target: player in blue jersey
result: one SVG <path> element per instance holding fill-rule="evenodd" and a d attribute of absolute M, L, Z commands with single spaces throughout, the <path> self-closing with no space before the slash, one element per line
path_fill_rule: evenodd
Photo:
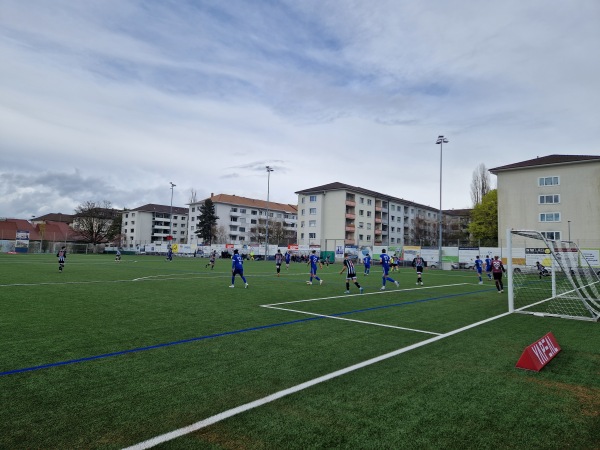
<path fill-rule="evenodd" d="M 478 254 L 474 262 L 475 266 L 475 270 L 476 270 L 480 286 L 482 283 L 483 285 L 482 275 L 483 265 L 483 261 L 481 260 L 479 255 Z"/>
<path fill-rule="evenodd" d="M 485 269 L 487 276 L 489 280 L 492 280 L 492 260 L 490 256 L 488 255 L 486 255 L 485 262 Z"/>
<path fill-rule="evenodd" d="M 371 257 L 368 252 L 363 259 L 364 269 L 364 276 L 369 275 L 371 266 Z"/>
<path fill-rule="evenodd" d="M 386 281 L 390 281 L 394 283 L 398 288 L 399 283 L 390 277 L 389 278 L 390 264 L 390 260 L 391 260 L 390 256 L 386 254 L 386 250 L 382 249 L 380 257 L 380 261 L 383 269 L 382 284 L 381 290 L 386 290 Z"/>
<path fill-rule="evenodd" d="M 350 281 L 351 279 L 358 288 L 360 293 L 363 294 L 363 289 L 357 281 L 357 277 L 355 268 L 353 263 L 350 259 L 348 253 L 345 253 L 343 263 L 344 266 L 340 272 L 340 274 L 347 270 L 346 281 L 346 289 L 345 293 L 348 294 L 350 293 Z"/>
<path fill-rule="evenodd" d="M 239 274 L 245 284 L 245 289 L 249 286 L 245 277 L 243 273 L 243 262 L 242 258 L 237 249 L 234 249 L 234 253 L 232 259 L 232 275 L 230 288 L 234 288 L 235 276 L 237 274 Z"/>
<path fill-rule="evenodd" d="M 286 270 L 290 269 L 289 268 L 290 263 L 291 259 L 291 252 L 288 250 L 285 254 L 285 260 Z"/>
<path fill-rule="evenodd" d="M 317 266 L 319 263 L 319 258 L 316 254 L 316 250 L 313 250 L 311 255 L 309 257 L 308 263 L 306 264 L 310 264 L 311 269 L 310 276 L 310 280 L 306 282 L 308 283 L 306 284 L 312 285 L 313 278 L 319 281 L 319 284 L 323 285 L 323 280 L 319 278 L 316 274 L 317 274 Z"/>
<path fill-rule="evenodd" d="M 172 248 L 169 244 L 166 257 L 166 261 L 172 261 L 173 259 L 173 253 Z"/>

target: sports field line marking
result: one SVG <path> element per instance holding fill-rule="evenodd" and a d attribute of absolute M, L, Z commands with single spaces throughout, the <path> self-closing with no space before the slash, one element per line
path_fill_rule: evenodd
<path fill-rule="evenodd" d="M 384 324 L 371 322 L 345 318 L 332 315 L 327 315 L 314 313 L 284 308 L 265 306 L 266 308 L 285 311 L 298 313 L 325 318 L 347 321 L 376 326 L 416 332 L 435 335 L 439 335 L 442 333 L 438 333 L 410 328 L 395 326 Z"/>
<path fill-rule="evenodd" d="M 361 294 L 349 294 L 325 297 L 322 297 L 285 302 L 269 304 L 260 305 L 258 306 L 264 307 L 268 307 L 298 303 L 307 302 L 319 301 L 324 300 L 342 298 L 346 298 L 356 296 L 377 295 L 390 293 L 397 292 L 404 292 L 416 290 L 421 290 L 439 288 L 449 287 L 453 287 L 473 284 L 471 283 L 459 283 L 455 284 L 442 285 L 428 286 L 421 286 L 417 288 L 394 289 L 383 291 L 378 290 L 374 292 L 369 292 Z"/>
<path fill-rule="evenodd" d="M 226 419 L 282 398 L 321 383 L 399 355 L 424 346 L 506 316 L 511 315 L 510 311 L 502 314 L 428 339 L 388 353 L 339 370 L 280 391 L 262 398 L 228 410 L 217 414 L 188 426 L 163 434 L 131 446 L 125 448 L 124 450 L 141 450 L 150 448 L 204 428 Z"/>

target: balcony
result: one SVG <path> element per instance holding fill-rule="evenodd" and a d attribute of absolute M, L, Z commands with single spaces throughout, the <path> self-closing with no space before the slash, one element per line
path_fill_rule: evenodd
<path fill-rule="evenodd" d="M 375 209 L 376 212 L 381 212 L 382 210 L 383 209 L 379 206 L 376 206 Z"/>
<path fill-rule="evenodd" d="M 346 244 L 344 245 L 355 245 L 355 240 L 353 239 L 345 239 L 344 243 Z"/>
<path fill-rule="evenodd" d="M 382 223 L 382 219 L 380 218 L 375 218 L 375 223 Z"/>
<path fill-rule="evenodd" d="M 350 219 L 354 220 L 356 217 L 356 215 L 354 214 L 346 213 L 345 216 L 346 219 Z"/>
<path fill-rule="evenodd" d="M 345 203 L 347 206 L 351 206 L 352 207 L 356 206 L 356 202 L 355 201 L 347 200 L 346 199 Z"/>
<path fill-rule="evenodd" d="M 355 226 L 353 225 L 346 225 L 345 230 L 346 231 L 350 232 L 354 232 L 355 230 Z"/>
<path fill-rule="evenodd" d="M 376 229 L 374 231 L 375 235 L 380 235 L 382 234 L 382 230 Z"/>

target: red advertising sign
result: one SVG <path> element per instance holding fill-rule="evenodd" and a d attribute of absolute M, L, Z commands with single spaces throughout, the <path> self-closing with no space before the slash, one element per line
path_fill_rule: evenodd
<path fill-rule="evenodd" d="M 293 250 L 297 251 L 299 249 L 297 244 L 289 244 L 288 247 L 289 250 Z"/>
<path fill-rule="evenodd" d="M 517 363 L 515 367 L 539 372 L 550 360 L 554 358 L 561 349 L 552 333 L 550 332 L 543 337 L 526 348 Z"/>

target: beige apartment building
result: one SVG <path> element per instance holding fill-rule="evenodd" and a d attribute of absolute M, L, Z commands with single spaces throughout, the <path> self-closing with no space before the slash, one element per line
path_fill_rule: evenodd
<path fill-rule="evenodd" d="M 491 173 L 497 176 L 498 201 L 498 237 L 500 243 L 506 242 L 506 228 L 534 230 L 541 231 L 547 239 L 572 240 L 582 247 L 600 247 L 600 156 L 574 155 L 550 155 L 490 169 Z"/>
<path fill-rule="evenodd" d="M 437 231 L 439 210 L 428 206 L 419 204 L 377 192 L 337 182 L 298 191 L 298 244 L 302 246 L 318 246 L 323 250 L 332 250 L 340 246 L 368 247 L 398 245 L 437 245 Z"/>

